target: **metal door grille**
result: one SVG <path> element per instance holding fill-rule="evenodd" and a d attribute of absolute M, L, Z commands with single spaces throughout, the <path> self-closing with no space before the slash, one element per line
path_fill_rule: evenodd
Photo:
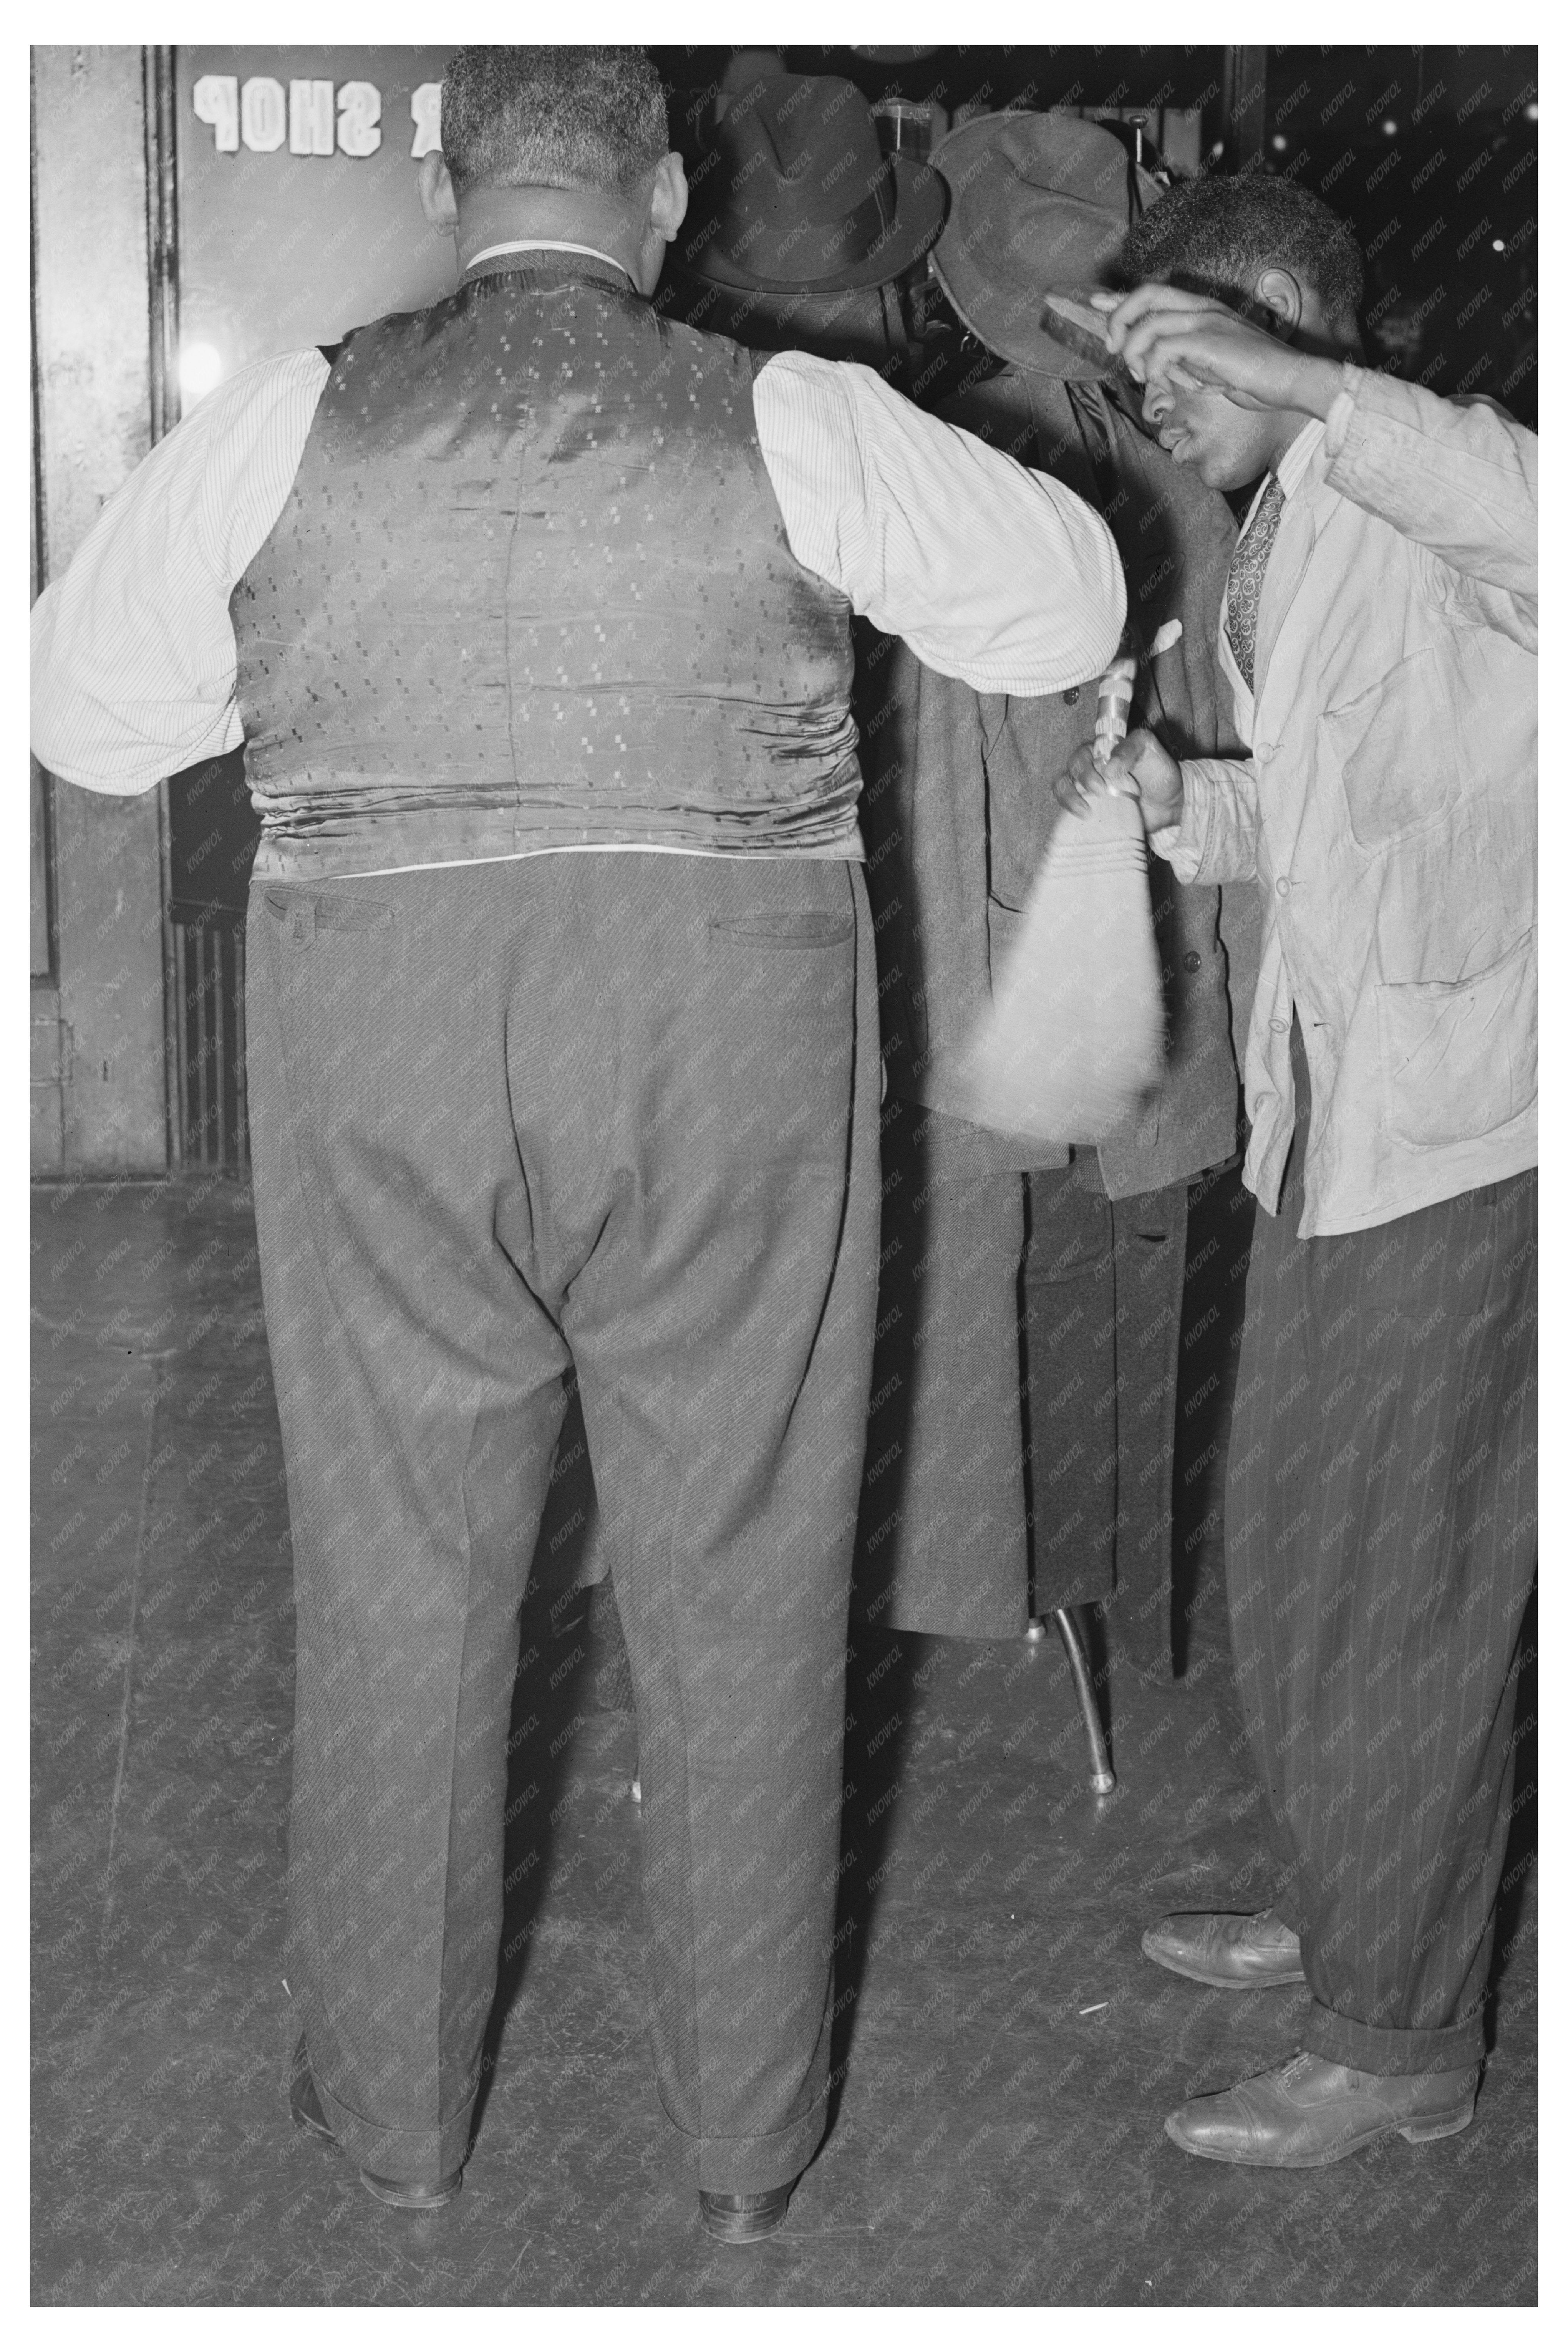
<path fill-rule="evenodd" d="M 249 1168 L 249 1147 L 245 1075 L 245 933 L 242 926 L 173 924 L 175 977 L 177 1108 L 183 1165 L 238 1172 Z"/>

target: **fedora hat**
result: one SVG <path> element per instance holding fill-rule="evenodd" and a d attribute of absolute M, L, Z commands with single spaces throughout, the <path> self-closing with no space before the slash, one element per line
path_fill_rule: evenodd
<path fill-rule="evenodd" d="M 950 190 L 949 217 L 932 256 L 939 282 L 963 323 L 988 348 L 1024 370 L 1059 378 L 1088 379 L 1114 373 L 1111 357 L 1091 358 L 1054 331 L 1045 298 L 1109 284 L 1131 218 L 1163 193 L 1159 182 L 1134 166 L 1121 140 L 1098 124 L 1061 113 L 1011 111 L 971 119 L 942 142 L 931 158 Z"/>
<path fill-rule="evenodd" d="M 855 84 L 841 78 L 765 73 L 734 95 L 704 135 L 705 151 L 689 173 L 692 204 L 675 253 L 686 271 L 731 289 L 768 292 L 826 294 L 881 285 L 900 276 L 926 252 L 941 230 L 946 202 L 944 184 L 929 164 L 882 152 L 870 106 Z"/>

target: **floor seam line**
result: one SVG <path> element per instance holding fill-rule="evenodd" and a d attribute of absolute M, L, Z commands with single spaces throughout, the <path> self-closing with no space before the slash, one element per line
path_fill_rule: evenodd
<path fill-rule="evenodd" d="M 111 1921 L 114 1895 L 112 1872 L 120 1806 L 123 1790 L 128 1752 L 140 1599 L 145 1546 L 156 1417 L 156 1395 L 149 1401 L 147 1433 L 142 1465 L 128 1630 L 128 1647 L 122 1696 L 121 1729 L 115 1780 L 110 1801 L 109 1850 L 105 1866 L 105 1897 L 100 1934 L 106 1934 Z"/>

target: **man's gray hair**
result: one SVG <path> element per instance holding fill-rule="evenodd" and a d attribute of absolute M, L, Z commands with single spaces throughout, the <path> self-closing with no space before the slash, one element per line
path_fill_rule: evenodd
<path fill-rule="evenodd" d="M 457 194 L 477 184 L 501 187 L 543 186 L 620 194 L 653 169 L 669 145 L 667 103 L 659 79 L 645 50 L 632 46 L 459 47 L 447 65 L 442 84 L 440 144 Z"/>

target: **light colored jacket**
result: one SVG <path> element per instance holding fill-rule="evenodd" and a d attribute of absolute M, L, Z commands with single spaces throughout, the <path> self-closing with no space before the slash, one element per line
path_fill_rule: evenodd
<path fill-rule="evenodd" d="M 1285 508 L 1263 587 L 1257 635 L 1251 759 L 1184 761 L 1184 816 L 1160 845 L 1181 880 L 1214 884 L 1256 876 L 1265 900 L 1261 966 L 1247 1045 L 1245 1094 L 1252 1128 L 1244 1176 L 1264 1207 L 1275 1212 L 1295 1116 L 1289 1045 L 1293 1005 L 1303 1032 L 1313 1097 L 1301 1236 L 1363 1230 L 1536 1163 L 1536 437 L 1489 404 L 1451 402 L 1379 374 L 1350 367 L 1307 478 Z"/>

